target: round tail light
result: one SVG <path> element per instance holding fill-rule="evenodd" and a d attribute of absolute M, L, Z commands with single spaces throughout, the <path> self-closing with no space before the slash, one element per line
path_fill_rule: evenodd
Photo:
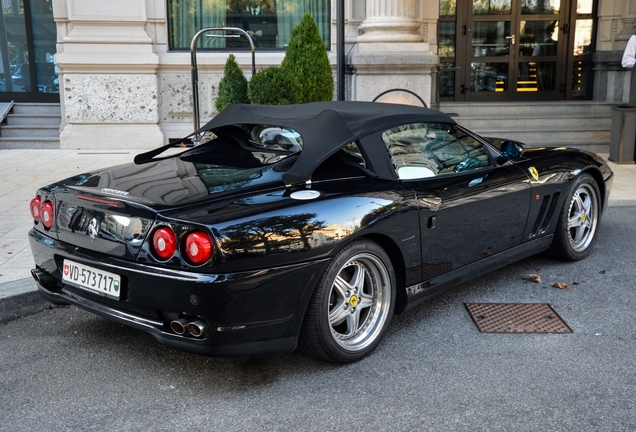
<path fill-rule="evenodd" d="M 213 251 L 213 242 L 209 235 L 204 232 L 196 231 L 187 235 L 185 242 L 185 253 L 188 261 L 195 265 L 199 265 L 203 264 L 209 260 Z"/>
<path fill-rule="evenodd" d="M 161 259 L 166 260 L 171 258 L 177 250 L 177 240 L 176 235 L 172 229 L 168 227 L 162 227 L 155 231 L 152 238 L 152 242 L 154 253 Z"/>
<path fill-rule="evenodd" d="M 38 197 L 34 197 L 30 202 L 30 211 L 32 216 L 35 223 L 37 223 L 40 221 L 40 217 L 41 199 Z"/>
<path fill-rule="evenodd" d="M 53 223 L 54 216 L 53 205 L 51 201 L 45 201 L 41 206 L 39 216 L 40 214 L 40 219 L 45 228 L 49 229 L 52 227 Z"/>

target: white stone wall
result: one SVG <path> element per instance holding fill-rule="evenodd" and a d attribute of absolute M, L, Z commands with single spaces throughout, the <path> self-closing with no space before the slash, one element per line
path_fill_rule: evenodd
<path fill-rule="evenodd" d="M 430 23 L 430 14 L 438 15 L 438 0 L 366 0 L 366 17 L 359 27 L 363 33 L 357 39 L 356 49 L 349 55 L 349 62 L 355 71 L 351 84 L 351 99 L 371 101 L 387 90 L 402 89 L 417 94 L 429 108 L 436 104 L 435 75 L 439 59 L 435 53 L 429 51 L 433 46 L 436 50 L 436 39 L 431 40 L 426 37 Z"/>
<path fill-rule="evenodd" d="M 599 0 L 598 17 L 598 26 L 597 51 L 607 51 L 624 50 L 628 39 L 636 32 L 636 1 L 632 0 Z"/>
<path fill-rule="evenodd" d="M 159 78 L 160 106 L 160 125 L 169 138 L 183 137 L 193 132 L 193 94 L 190 73 L 186 74 L 161 74 Z M 202 74 L 199 80 L 199 102 L 200 124 L 205 124 L 214 114 L 214 104 L 216 99 L 218 84 L 222 76 L 222 71 L 212 74 Z"/>
<path fill-rule="evenodd" d="M 156 147 L 172 139 L 192 133 L 192 90 L 189 53 L 168 51 L 167 0 L 53 0 L 54 14 L 58 30 L 58 51 L 56 57 L 60 75 L 63 121 L 61 135 L 61 148 L 129 148 Z M 367 57 L 359 64 L 358 73 L 351 78 L 349 92 L 355 99 L 370 100 L 384 90 L 397 86 L 413 91 L 430 103 L 433 83 L 431 72 L 437 58 L 428 54 L 431 41 L 427 36 L 437 4 L 436 0 L 345 0 L 347 50 L 353 52 L 366 47 Z M 214 115 L 214 101 L 228 53 L 200 53 L 198 57 L 199 69 L 199 93 L 201 125 Z M 377 59 L 387 58 L 382 51 L 388 51 L 398 54 L 403 51 L 417 51 L 416 65 L 405 64 L 397 74 L 394 65 Z M 257 53 L 257 69 L 280 64 L 284 56 L 283 52 Z M 332 51 L 330 55 L 335 73 L 336 29 L 336 0 L 332 0 Z M 237 51 L 236 58 L 249 79 L 251 73 L 251 54 Z M 358 36 L 364 32 L 369 40 L 358 42 Z M 390 6 L 391 2 L 400 3 L 395 11 Z M 375 11 L 370 16 L 366 10 Z"/>
<path fill-rule="evenodd" d="M 165 142 L 165 135 L 159 126 L 158 76 L 159 57 L 154 51 L 154 42 L 145 29 L 149 21 L 147 12 L 149 6 L 154 10 L 155 0 L 111 0 L 107 2 L 94 0 L 53 0 L 54 17 L 58 29 L 56 63 L 59 69 L 60 93 L 63 120 L 60 141 L 61 148 L 69 149 L 82 148 L 98 149 L 103 148 L 153 148 Z"/>
<path fill-rule="evenodd" d="M 157 124 L 159 116 L 156 77 L 149 75 L 93 74 L 65 74 L 63 80 L 64 91 L 65 121 L 72 124 L 101 123 L 138 123 Z"/>

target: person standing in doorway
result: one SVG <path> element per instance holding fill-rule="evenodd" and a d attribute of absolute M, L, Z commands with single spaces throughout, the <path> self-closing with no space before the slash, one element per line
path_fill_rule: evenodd
<path fill-rule="evenodd" d="M 636 107 L 636 70 L 634 67 L 636 63 L 636 34 L 631 36 L 628 42 L 622 58 L 622 66 L 625 68 L 632 69 L 631 72 L 630 92 L 629 99 L 629 106 Z"/>
<path fill-rule="evenodd" d="M 626 47 L 622 60 L 622 67 L 632 69 L 636 63 L 636 34 L 631 36 Z"/>

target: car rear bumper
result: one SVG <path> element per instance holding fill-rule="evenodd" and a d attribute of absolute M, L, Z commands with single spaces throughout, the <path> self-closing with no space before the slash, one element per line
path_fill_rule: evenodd
<path fill-rule="evenodd" d="M 38 272 L 43 276 L 37 286 L 44 297 L 55 304 L 71 304 L 122 324 L 148 332 L 166 346 L 203 355 L 224 356 L 258 355 L 295 350 L 306 306 L 314 285 L 316 275 L 320 275 L 326 264 L 325 260 L 230 274 L 208 274 L 178 271 L 131 262 L 80 249 L 47 236 L 35 230 L 30 230 L 29 239 Z M 63 282 L 61 270 L 64 258 L 120 275 L 122 280 L 120 299 L 112 299 Z M 171 323 L 180 318 L 205 323 L 206 331 L 198 338 L 187 333 L 179 335 L 171 327 Z"/>

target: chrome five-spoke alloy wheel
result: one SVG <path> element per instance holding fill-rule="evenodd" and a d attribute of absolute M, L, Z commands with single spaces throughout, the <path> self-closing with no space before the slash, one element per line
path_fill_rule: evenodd
<path fill-rule="evenodd" d="M 368 239 L 359 239 L 347 245 L 332 258 L 317 284 L 307 309 L 299 340 L 299 347 L 308 354 L 337 363 L 348 363 L 356 361 L 368 355 L 380 342 L 389 325 L 394 312 L 396 293 L 396 284 L 394 271 L 391 260 L 385 250 L 377 243 Z"/>
<path fill-rule="evenodd" d="M 583 259 L 589 254 L 594 241 L 601 212 L 601 195 L 595 179 L 589 173 L 582 173 L 573 181 L 560 213 L 557 223 L 552 244 L 547 253 L 555 258 L 572 261 Z"/>
<path fill-rule="evenodd" d="M 583 183 L 575 192 L 570 203 L 567 226 L 568 230 L 568 239 L 573 250 L 577 252 L 581 252 L 588 248 L 594 237 L 598 220 L 598 204 L 596 194 L 594 190 L 590 184 Z"/>
<path fill-rule="evenodd" d="M 391 304 L 391 287 L 389 275 L 386 267 L 382 261 L 373 254 L 362 253 L 352 257 L 341 268 L 335 280 L 330 293 L 328 311 L 328 320 L 334 340 L 343 348 L 349 351 L 359 351 L 364 349 L 377 338 L 383 327 L 388 316 L 387 312 Z"/>

